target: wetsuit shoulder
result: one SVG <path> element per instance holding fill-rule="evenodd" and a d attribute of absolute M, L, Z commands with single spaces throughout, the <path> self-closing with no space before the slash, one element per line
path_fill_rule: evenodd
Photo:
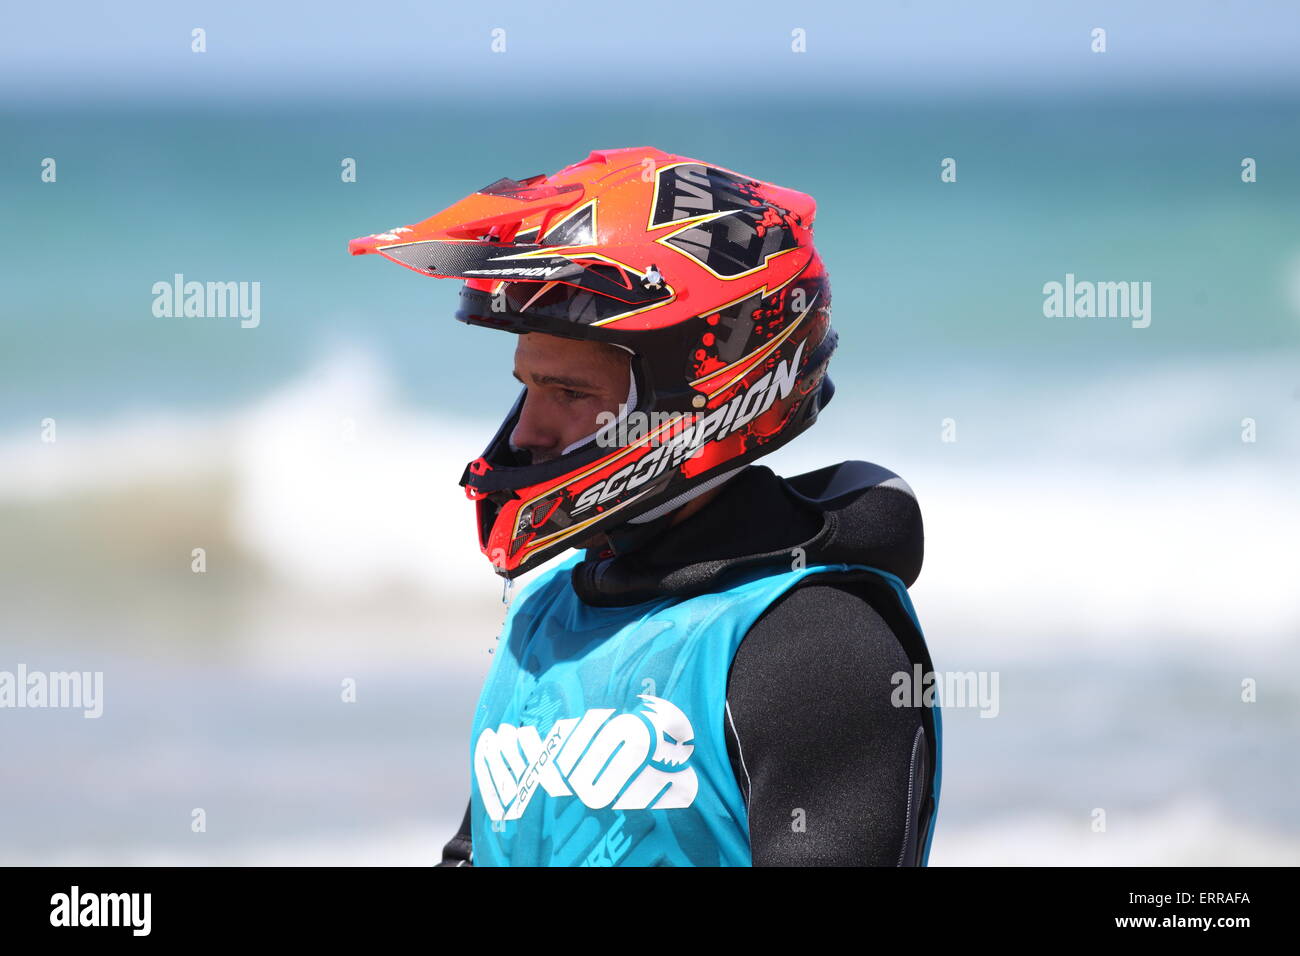
<path fill-rule="evenodd" d="M 891 705 L 892 674 L 911 671 L 910 659 L 883 615 L 851 583 L 817 584 L 813 575 L 771 605 L 746 634 L 732 660 L 727 687 L 727 747 L 748 811 L 753 865 L 897 865 L 914 863 L 919 793 L 926 776 L 923 722 L 917 709 Z"/>

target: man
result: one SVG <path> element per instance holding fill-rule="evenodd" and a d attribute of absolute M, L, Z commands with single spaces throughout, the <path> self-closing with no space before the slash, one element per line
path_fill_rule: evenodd
<path fill-rule="evenodd" d="M 833 392 L 825 370 L 835 346 L 828 280 L 812 242 L 813 198 L 721 167 L 647 148 L 601 150 L 549 177 L 498 180 L 419 224 L 352 241 L 353 254 L 375 252 L 425 274 L 465 279 L 457 319 L 517 333 L 514 374 L 525 387 L 501 428 L 460 481 L 477 508 L 480 547 L 501 576 L 512 579 L 572 547 L 584 551 L 538 577 L 512 602 L 474 720 L 470 756 L 471 800 L 460 832 L 444 847 L 442 865 L 924 865 L 928 858 L 939 796 L 940 721 L 916 680 L 934 670 L 906 590 L 920 572 L 922 521 L 911 490 L 892 472 L 863 462 L 847 462 L 787 480 L 754 463 L 810 426 Z"/>

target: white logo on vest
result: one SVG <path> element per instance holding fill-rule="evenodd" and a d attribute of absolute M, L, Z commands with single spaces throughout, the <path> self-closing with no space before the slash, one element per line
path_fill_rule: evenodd
<path fill-rule="evenodd" d="M 474 757 L 475 777 L 483 804 L 491 820 L 519 819 L 540 787 L 551 797 L 576 796 L 584 805 L 598 810 L 611 805 L 616 810 L 688 808 L 699 791 L 695 770 L 685 765 L 693 752 L 694 731 L 685 713 L 668 700 L 642 693 L 646 708 L 634 713 L 615 714 L 614 708 L 589 708 L 581 718 L 557 719 L 544 741 L 535 726 L 501 723 L 496 730 L 484 729 L 476 742 Z"/>

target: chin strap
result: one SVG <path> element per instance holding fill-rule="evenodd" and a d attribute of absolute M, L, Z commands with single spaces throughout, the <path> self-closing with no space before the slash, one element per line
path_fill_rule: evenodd
<path fill-rule="evenodd" d="M 627 522 L 604 532 L 610 543 L 611 552 L 608 556 L 617 556 L 636 551 L 671 526 L 672 513 L 668 512 L 649 520 L 638 523 Z M 606 552 L 589 552 L 588 556 L 606 556 Z"/>
<path fill-rule="evenodd" d="M 636 525 L 652 522 L 674 511 L 700 495 L 716 487 L 737 474 L 746 466 L 742 465 L 706 481 L 694 488 L 688 490 L 639 516 L 629 519 L 628 524 Z"/>

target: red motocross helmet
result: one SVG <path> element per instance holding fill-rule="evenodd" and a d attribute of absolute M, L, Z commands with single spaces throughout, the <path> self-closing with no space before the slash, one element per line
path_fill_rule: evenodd
<path fill-rule="evenodd" d="M 780 447 L 813 423 L 834 390 L 825 369 L 837 342 L 830 324 L 830 289 L 825 269 L 813 245 L 814 199 L 809 195 L 750 178 L 714 164 L 642 147 L 598 150 L 552 175 L 499 179 L 418 224 L 351 240 L 351 254 L 376 253 L 428 276 L 464 279 L 457 320 L 522 334 L 534 332 L 611 343 L 630 352 L 635 407 L 580 445 L 538 465 L 510 443 L 526 391 L 519 397 L 482 456 L 469 464 L 460 482 L 476 505 L 479 545 L 499 575 L 512 579 L 578 542 L 663 513 L 703 484 L 723 480 L 742 466 Z"/>

